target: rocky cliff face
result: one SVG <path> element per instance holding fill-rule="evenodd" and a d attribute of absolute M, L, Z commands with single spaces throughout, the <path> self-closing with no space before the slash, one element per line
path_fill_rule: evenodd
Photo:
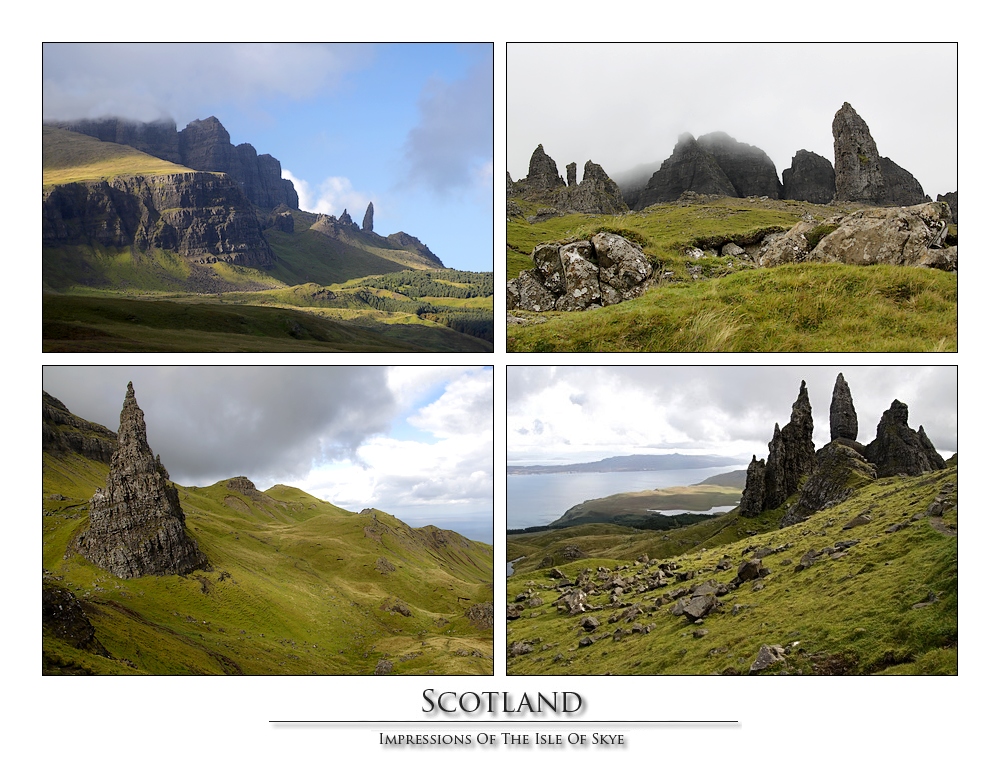
<path fill-rule="evenodd" d="M 799 150 L 792 159 L 791 166 L 782 172 L 783 198 L 790 200 L 827 204 L 836 196 L 836 178 L 833 165 L 824 157 L 806 150 Z"/>
<path fill-rule="evenodd" d="M 840 441 L 833 441 L 817 451 L 815 470 L 802 487 L 799 498 L 789 509 L 780 522 L 781 528 L 803 521 L 815 512 L 825 508 L 830 508 L 848 499 L 855 490 L 875 480 L 877 475 L 876 468 L 856 449 Z"/>
<path fill-rule="evenodd" d="M 555 161 L 544 152 L 541 143 L 532 154 L 527 177 L 514 184 L 507 172 L 507 197 L 519 197 L 552 205 L 556 210 L 597 214 L 627 212 L 628 208 L 616 183 L 608 176 L 600 165 L 589 160 L 585 163 L 583 180 L 577 184 L 577 166 L 575 162 L 566 165 L 568 185 L 559 174 Z"/>
<path fill-rule="evenodd" d="M 115 248 L 134 246 L 140 250 L 155 248 L 175 251 L 187 258 L 200 263 L 224 262 L 257 267 L 270 267 L 275 259 L 254 212 L 240 190 L 227 177 L 209 173 L 196 172 L 148 176 L 123 176 L 106 180 L 59 185 L 43 192 L 42 241 L 45 246 L 94 243 Z"/>
<path fill-rule="evenodd" d="M 373 203 L 370 201 L 363 219 L 362 229 L 367 232 L 373 232 L 373 224 L 374 210 Z"/>
<path fill-rule="evenodd" d="M 228 132 L 215 116 L 206 119 L 193 121 L 179 133 L 179 148 L 182 164 L 197 170 L 223 172 L 232 177 L 244 192 L 248 200 L 259 207 L 270 209 L 282 203 L 297 210 L 298 198 L 291 181 L 282 179 L 280 162 L 269 154 L 258 155 L 253 146 L 247 143 L 233 147 Z"/>
<path fill-rule="evenodd" d="M 233 179 L 252 204 L 270 210 L 281 203 L 298 210 L 298 197 L 292 182 L 282 178 L 280 161 L 269 155 L 258 155 L 253 146 L 247 143 L 235 146 L 231 143 L 229 133 L 215 116 L 194 121 L 178 133 L 174 121 L 141 123 L 115 118 L 56 123 L 52 125 L 98 138 L 103 141 L 128 145 L 153 156 L 184 165 L 194 170 L 225 173 Z"/>
<path fill-rule="evenodd" d="M 751 145 L 739 142 L 724 132 L 714 132 L 695 139 L 687 132 L 680 137 L 671 155 L 652 176 L 633 204 L 637 210 L 655 203 L 674 201 L 687 191 L 702 194 L 738 197 L 761 196 L 781 199 L 782 191 L 774 164 L 764 151 Z"/>
<path fill-rule="evenodd" d="M 921 426 L 914 432 L 908 425 L 908 406 L 898 400 L 894 400 L 889 409 L 884 412 L 879 422 L 875 439 L 865 449 L 865 458 L 877 467 L 879 478 L 901 474 L 912 475 L 945 468 L 945 462 L 937 452 Z"/>
<path fill-rule="evenodd" d="M 71 413 L 62 402 L 43 391 L 42 414 L 42 451 L 55 454 L 76 453 L 93 460 L 110 465 L 114 453 L 117 448 L 117 435 L 103 426 L 83 419 Z"/>
<path fill-rule="evenodd" d="M 949 205 L 950 213 L 950 222 L 957 224 L 958 222 L 958 196 L 957 191 L 937 195 L 936 200 L 938 202 L 944 202 Z"/>
<path fill-rule="evenodd" d="M 528 176 L 517 183 L 527 192 L 546 191 L 554 188 L 567 186 L 565 182 L 560 175 L 555 161 L 545 153 L 543 146 L 539 144 L 533 152 L 529 162 Z"/>
<path fill-rule="evenodd" d="M 875 142 L 866 123 L 849 103 L 845 102 L 834 118 L 832 129 L 834 138 L 836 200 L 878 205 L 914 205 L 928 200 L 920 185 L 910 173 L 887 158 L 880 156 Z"/>
<path fill-rule="evenodd" d="M 185 518 L 176 488 L 169 482 L 167 471 L 150 449 L 147 440 L 144 416 L 136 401 L 133 388 L 130 381 L 121 413 L 117 448 L 113 456 L 105 488 L 97 490 L 91 501 L 89 527 L 77 540 L 77 548 L 88 560 L 121 578 L 130 578 L 145 575 L 183 574 L 206 566 L 208 561 L 185 531 Z"/>

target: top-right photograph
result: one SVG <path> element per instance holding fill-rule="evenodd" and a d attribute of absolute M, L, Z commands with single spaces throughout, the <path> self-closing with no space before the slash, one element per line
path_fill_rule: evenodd
<path fill-rule="evenodd" d="M 958 44 L 916 44 L 612 44 L 507 44 L 506 322 L 507 352 L 958 352 Z"/>

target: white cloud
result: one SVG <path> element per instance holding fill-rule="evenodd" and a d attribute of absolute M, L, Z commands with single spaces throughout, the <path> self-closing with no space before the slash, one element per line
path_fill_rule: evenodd
<path fill-rule="evenodd" d="M 361 223 L 370 201 L 378 212 L 378 198 L 373 194 L 356 191 L 348 178 L 336 176 L 327 178 L 315 187 L 307 181 L 297 177 L 289 169 L 283 169 L 281 174 L 283 178 L 291 181 L 299 197 L 299 206 L 302 210 L 339 217 L 345 209 L 357 223 Z"/>

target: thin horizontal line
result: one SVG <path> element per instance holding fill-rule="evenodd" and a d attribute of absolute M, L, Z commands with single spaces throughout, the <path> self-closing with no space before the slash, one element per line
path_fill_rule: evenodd
<path fill-rule="evenodd" d="M 376 719 L 374 720 L 272 720 L 267 723 L 274 724 L 325 724 L 348 725 L 381 724 L 478 724 L 501 725 L 533 724 L 616 725 L 628 724 L 633 725 L 649 724 L 654 725 L 687 724 L 725 724 L 730 725 L 739 724 L 739 720 L 548 720 L 542 719 L 529 721 L 525 720 L 454 720 L 448 719 L 430 720 Z"/>

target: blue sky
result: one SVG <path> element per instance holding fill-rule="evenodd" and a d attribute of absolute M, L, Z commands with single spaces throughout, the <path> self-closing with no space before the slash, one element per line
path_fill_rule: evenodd
<path fill-rule="evenodd" d="M 390 513 L 414 527 L 431 524 L 492 544 L 493 502 L 493 369 L 489 367 L 368 367 L 300 366 L 296 367 L 48 366 L 43 369 L 43 390 L 63 402 L 72 413 L 116 431 L 128 381 L 132 381 L 137 401 L 145 416 L 149 444 L 179 485 L 204 486 L 239 475 L 248 476 L 262 491 L 278 483 L 293 486 L 355 512 L 370 506 Z"/>
<path fill-rule="evenodd" d="M 259 152 L 274 155 L 298 190 L 302 209 L 339 216 L 345 208 L 359 224 L 369 201 L 375 202 L 375 231 L 384 235 L 401 230 L 420 239 L 451 268 L 492 271 L 493 109 L 493 45 L 483 44 L 49 44 L 43 46 L 43 118 L 47 120 L 120 116 L 145 122 L 169 116 L 182 128 L 190 121 L 215 115 L 229 131 L 233 144 L 248 142 Z"/>

